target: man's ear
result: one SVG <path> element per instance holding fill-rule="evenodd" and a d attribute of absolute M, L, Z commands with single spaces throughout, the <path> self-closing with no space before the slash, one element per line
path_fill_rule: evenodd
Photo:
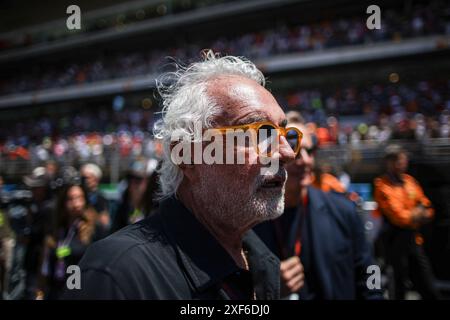
<path fill-rule="evenodd" d="M 192 182 L 193 182 L 195 175 L 195 166 L 192 164 L 194 155 L 192 151 L 192 144 L 185 144 L 173 142 L 170 147 L 171 153 L 175 151 L 175 156 L 177 157 L 177 161 L 176 165 L 180 168 L 186 178 Z"/>

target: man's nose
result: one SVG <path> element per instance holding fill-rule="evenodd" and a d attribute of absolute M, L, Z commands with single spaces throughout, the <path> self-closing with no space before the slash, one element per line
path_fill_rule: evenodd
<path fill-rule="evenodd" d="M 279 147 L 280 161 L 284 163 L 287 163 L 294 160 L 295 158 L 295 153 L 293 149 L 292 149 L 285 136 L 280 136 L 280 140 L 279 143 L 280 143 Z"/>

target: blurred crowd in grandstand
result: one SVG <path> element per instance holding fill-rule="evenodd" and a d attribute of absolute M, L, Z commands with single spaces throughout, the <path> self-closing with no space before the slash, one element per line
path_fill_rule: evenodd
<path fill-rule="evenodd" d="M 195 10 L 218 4 L 232 2 L 237 0 L 176 0 L 174 1 L 163 1 L 155 3 L 150 3 L 137 9 L 126 8 L 125 12 L 121 11 L 120 14 L 104 14 L 99 17 L 86 18 L 83 22 L 83 28 L 79 30 L 71 30 L 48 27 L 43 30 L 35 30 L 31 28 L 23 32 L 18 32 L 14 37 L 4 36 L 0 36 L 0 51 L 32 46 L 38 44 L 43 44 L 67 39 L 80 34 L 86 34 L 109 30 L 120 30 L 132 24 L 159 18 L 167 16 Z"/>
<path fill-rule="evenodd" d="M 198 52 L 204 48 L 212 48 L 215 52 L 246 57 L 255 60 L 266 58 L 277 55 L 327 49 L 347 45 L 366 44 L 390 40 L 399 41 L 406 38 L 437 34 L 450 34 L 450 22 L 445 20 L 442 13 L 448 10 L 448 4 L 438 3 L 441 5 L 416 6 L 414 10 L 407 13 L 395 11 L 389 9 L 383 12 L 382 28 L 378 30 L 369 30 L 360 16 L 333 20 L 326 20 L 308 25 L 281 25 L 275 28 L 256 32 L 243 34 L 234 38 L 222 37 L 213 41 L 199 41 L 194 44 L 181 42 L 175 47 L 163 49 L 151 49 L 130 53 L 102 54 L 87 62 L 71 62 L 64 65 L 35 65 L 32 70 L 28 68 L 21 73 L 15 70 L 13 75 L 3 77 L 0 81 L 0 94 L 6 94 L 63 87 L 78 84 L 139 75 L 147 75 L 156 73 L 169 63 L 166 57 L 175 57 L 181 61 L 189 62 L 198 57 Z"/>
<path fill-rule="evenodd" d="M 357 145 L 362 141 L 381 143 L 393 139 L 404 139 L 412 141 L 422 141 L 431 138 L 450 138 L 450 81 L 422 81 L 410 86 L 404 84 L 374 85 L 365 88 L 349 87 L 337 89 L 331 93 L 319 89 L 295 92 L 276 97 L 279 102 L 289 111 L 301 110 L 305 122 L 309 123 L 309 129 L 317 135 L 320 145 L 346 144 Z M 0 127 L 0 159 L 26 159 L 36 163 L 55 157 L 62 160 L 72 159 L 94 159 L 100 164 L 104 163 L 103 157 L 106 150 L 116 150 L 121 157 L 131 157 L 146 156 L 160 152 L 151 135 L 153 125 L 158 114 L 151 109 L 138 108 L 134 106 L 129 108 L 100 107 L 93 110 L 54 116 L 32 118 L 10 125 L 4 121 Z M 358 120 L 353 122 L 340 121 L 342 115 L 356 115 Z"/>

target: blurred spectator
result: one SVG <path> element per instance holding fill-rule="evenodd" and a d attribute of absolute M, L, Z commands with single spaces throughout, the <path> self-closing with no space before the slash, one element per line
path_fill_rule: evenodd
<path fill-rule="evenodd" d="M 13 231 L 10 226 L 8 214 L 2 204 L 0 208 L 0 300 L 8 298 L 10 277 L 13 261 L 15 242 L 16 242 L 15 235 Z M 3 179 L 0 175 L 0 198 L 2 198 L 3 184 Z"/>
<path fill-rule="evenodd" d="M 349 190 L 350 185 L 351 183 L 351 179 L 350 175 L 346 172 L 342 166 L 338 166 L 337 175 L 339 182 L 341 183 L 345 190 Z"/>
<path fill-rule="evenodd" d="M 259 224 L 254 229 L 264 242 L 281 259 L 281 285 L 282 295 L 295 294 L 302 300 L 345 299 L 382 299 L 381 291 L 377 290 L 370 290 L 367 286 L 367 267 L 374 263 L 365 238 L 363 226 L 352 202 L 346 199 L 343 195 L 331 192 L 327 193 L 311 186 L 314 179 L 313 174 L 315 159 L 314 153 L 307 150 L 314 150 L 312 138 L 303 124 L 291 124 L 304 133 L 301 149 L 295 160 L 286 165 L 288 176 L 286 184 L 285 201 L 285 209 L 282 216 L 274 220 Z"/>
<path fill-rule="evenodd" d="M 153 158 L 147 161 L 147 175 L 148 177 L 147 186 L 142 199 L 142 210 L 146 216 L 153 214 L 157 210 L 159 206 L 159 202 L 157 198 L 159 190 L 159 176 L 158 172 L 159 166 L 159 162 Z"/>
<path fill-rule="evenodd" d="M 150 214 L 157 208 L 155 199 L 157 188 L 156 170 L 157 166 L 157 161 L 154 159 L 146 160 L 142 159 L 132 163 L 126 178 L 127 186 L 122 196 L 121 201 L 114 219 L 112 231 L 114 232 L 130 224 L 132 224 L 144 218 Z"/>
<path fill-rule="evenodd" d="M 296 111 L 288 111 L 286 114 L 286 119 L 288 122 L 289 123 L 299 123 L 304 124 L 305 122 L 300 112 Z"/>
<path fill-rule="evenodd" d="M 329 192 L 332 191 L 340 193 L 344 193 L 347 191 L 343 185 L 339 180 L 332 172 L 332 166 L 328 163 L 324 162 L 315 166 L 315 172 L 313 185 L 317 188 L 325 192 Z"/>
<path fill-rule="evenodd" d="M 98 165 L 91 163 L 82 165 L 80 172 L 82 179 L 82 183 L 88 193 L 88 201 L 91 206 L 96 210 L 99 215 L 99 220 L 102 225 L 105 229 L 109 229 L 110 225 L 110 215 L 107 201 L 100 192 L 98 188 L 102 177 L 102 171 Z"/>
<path fill-rule="evenodd" d="M 50 196 L 47 175 L 44 167 L 38 167 L 33 170 L 31 175 L 24 177 L 24 184 L 31 189 L 32 195 L 32 202 L 29 209 L 29 213 L 27 219 L 27 226 L 24 232 L 22 242 L 26 247 L 24 262 L 24 267 L 26 274 L 26 286 L 25 299 L 33 299 L 37 285 L 40 259 L 42 256 L 42 245 L 45 235 L 48 231 L 49 226 L 54 203 Z"/>
<path fill-rule="evenodd" d="M 40 271 L 41 273 L 39 288 L 36 292 L 36 299 L 58 299 L 63 291 L 66 287 L 66 266 L 78 264 L 86 249 L 92 242 L 101 238 L 106 234 L 105 228 L 99 223 L 97 212 L 89 205 L 86 191 L 79 185 L 69 184 L 62 189 L 59 196 L 51 229 L 45 238 L 43 258 Z"/>
<path fill-rule="evenodd" d="M 439 299 L 440 295 L 435 285 L 432 268 L 423 247 L 424 239 L 420 232 L 420 227 L 429 222 L 433 218 L 434 212 L 431 202 L 425 195 L 419 183 L 411 176 L 406 173 L 408 166 L 408 156 L 405 150 L 396 145 L 391 145 L 386 148 L 385 164 L 387 173 L 375 179 L 374 197 L 379 207 L 379 213 L 383 215 L 385 223 L 384 230 L 382 234 L 383 247 L 386 252 L 388 264 L 392 265 L 394 271 L 395 291 L 394 299 L 405 299 L 405 283 L 409 277 L 423 299 Z"/>
<path fill-rule="evenodd" d="M 48 181 L 51 190 L 55 190 L 58 186 L 58 165 L 56 161 L 54 160 L 49 160 L 45 162 L 45 168 Z"/>

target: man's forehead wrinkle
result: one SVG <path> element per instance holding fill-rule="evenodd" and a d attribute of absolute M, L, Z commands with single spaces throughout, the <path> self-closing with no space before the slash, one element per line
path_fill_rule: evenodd
<path fill-rule="evenodd" d="M 230 95 L 233 100 L 239 101 L 245 105 L 250 106 L 261 107 L 262 103 L 261 102 L 261 98 L 257 89 L 252 85 L 241 83 L 237 83 L 232 85 L 230 89 Z"/>
<path fill-rule="evenodd" d="M 227 84 L 225 83 L 221 84 L 217 83 L 217 78 L 209 82 L 207 86 L 207 92 L 209 97 L 215 105 L 220 107 L 220 111 L 216 118 L 216 122 L 222 125 L 226 125 L 228 120 L 233 116 L 233 109 L 234 103 L 226 93 L 226 90 L 224 90 Z"/>
<path fill-rule="evenodd" d="M 207 89 L 210 96 L 216 105 L 220 106 L 220 113 L 217 118 L 219 125 L 240 125 L 265 121 L 270 121 L 277 125 L 283 126 L 284 114 L 277 116 L 271 113 L 267 113 L 274 105 L 278 106 L 278 104 L 271 94 L 263 87 L 252 80 L 237 76 L 226 76 L 210 80 Z"/>
<path fill-rule="evenodd" d="M 254 105 L 261 105 L 261 96 L 262 92 L 258 89 L 263 88 L 258 83 L 253 80 L 237 75 L 227 75 L 213 78 L 208 81 L 207 87 L 210 94 L 215 97 L 220 99 L 219 97 L 228 99 L 236 103 L 243 103 L 247 105 L 251 104 Z"/>
<path fill-rule="evenodd" d="M 207 89 L 210 97 L 216 105 L 220 106 L 220 113 L 218 117 L 223 125 L 232 125 L 236 124 L 236 120 L 244 117 L 255 109 L 253 104 L 256 103 L 258 98 L 256 90 L 252 86 L 252 84 L 243 84 L 241 83 L 247 81 L 241 77 L 239 78 L 235 77 L 233 78 L 217 78 L 209 82 Z M 249 97 L 253 97 L 252 101 L 249 101 Z"/>
<path fill-rule="evenodd" d="M 229 95 L 231 90 L 229 80 L 225 79 L 219 83 L 219 79 L 215 79 L 209 81 L 207 88 L 208 93 L 210 98 L 214 100 L 215 103 L 227 109 L 237 103 L 236 102 L 233 95 Z"/>

